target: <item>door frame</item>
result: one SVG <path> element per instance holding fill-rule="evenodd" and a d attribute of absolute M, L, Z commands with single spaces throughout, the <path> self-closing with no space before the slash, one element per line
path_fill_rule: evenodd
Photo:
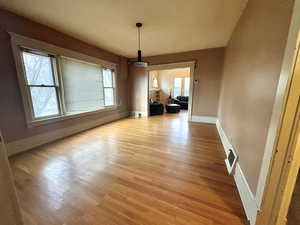
<path fill-rule="evenodd" d="M 273 150 L 267 179 L 263 197 L 261 209 L 258 214 L 256 225 L 284 225 L 287 221 L 286 219 L 295 185 L 300 164 L 300 49 L 299 47 L 300 39 L 299 35 L 295 50 L 295 54 L 290 78 L 287 85 L 279 128 L 276 134 L 275 142 Z"/>
<path fill-rule="evenodd" d="M 150 71 L 159 70 L 167 70 L 185 68 L 190 68 L 190 75 L 189 94 L 188 114 L 188 120 L 191 121 L 192 117 L 193 104 L 194 84 L 196 81 L 194 80 L 194 76 L 196 61 L 194 60 L 195 61 L 180 62 L 174 63 L 160 64 L 148 66 L 146 69 L 147 87 L 147 114 L 148 118 L 150 114 L 149 100 L 149 96 L 150 84 L 149 79 L 150 75 Z"/>

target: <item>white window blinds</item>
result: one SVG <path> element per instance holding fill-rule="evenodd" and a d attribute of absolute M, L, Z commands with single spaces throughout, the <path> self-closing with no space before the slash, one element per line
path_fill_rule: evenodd
<path fill-rule="evenodd" d="M 98 110 L 104 108 L 104 91 L 102 77 L 102 70 L 100 66 L 95 64 L 85 62 L 65 57 L 61 57 L 61 65 L 63 85 L 64 97 L 64 101 L 65 109 L 66 113 L 74 113 L 86 111 L 93 111 Z"/>

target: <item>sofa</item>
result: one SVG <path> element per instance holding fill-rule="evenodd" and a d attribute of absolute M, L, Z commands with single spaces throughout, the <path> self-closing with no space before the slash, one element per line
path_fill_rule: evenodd
<path fill-rule="evenodd" d="M 149 103 L 150 107 L 150 116 L 157 115 L 162 115 L 164 112 L 164 108 L 163 104 L 159 103 L 154 101 L 155 102 L 151 102 Z"/>
<path fill-rule="evenodd" d="M 187 96 L 177 96 L 174 100 L 173 98 L 173 103 L 176 104 L 180 105 L 181 109 L 188 109 L 188 105 L 189 97 Z"/>

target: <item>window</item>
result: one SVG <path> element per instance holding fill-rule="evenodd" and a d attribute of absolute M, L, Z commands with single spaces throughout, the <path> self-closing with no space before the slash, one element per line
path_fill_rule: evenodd
<path fill-rule="evenodd" d="M 184 96 L 189 96 L 190 81 L 190 77 L 185 77 L 184 80 Z"/>
<path fill-rule="evenodd" d="M 26 118 L 29 125 L 37 125 L 66 118 L 69 118 L 74 116 L 101 110 L 116 109 L 116 88 L 115 84 L 116 68 L 115 64 L 109 63 L 102 60 L 81 54 L 68 50 L 17 35 L 12 37 L 12 43 L 18 72 L 18 76 L 26 114 Z"/>
<path fill-rule="evenodd" d="M 173 90 L 174 97 L 181 96 L 182 80 L 182 78 L 175 78 L 174 81 L 174 92 Z"/>
<path fill-rule="evenodd" d="M 66 113 L 72 114 L 87 111 L 93 111 L 105 108 L 104 105 L 103 85 L 101 73 L 101 69 L 98 65 L 81 61 L 74 59 L 65 57 L 61 57 L 61 70 L 62 80 L 64 92 L 64 104 Z"/>
<path fill-rule="evenodd" d="M 152 83 L 152 87 L 154 88 L 158 88 L 158 81 L 156 77 L 154 77 Z"/>
<path fill-rule="evenodd" d="M 32 108 L 32 115 L 34 119 L 56 116 L 60 114 L 60 109 L 58 101 L 58 85 L 57 85 L 54 71 L 55 59 L 53 56 L 32 51 L 24 49 L 21 49 L 25 70 L 26 90 L 30 97 Z"/>
<path fill-rule="evenodd" d="M 115 100 L 115 96 L 114 79 L 114 72 L 112 69 L 104 68 L 102 69 L 103 77 L 104 95 L 104 102 L 105 106 L 110 106 L 114 105 Z"/>

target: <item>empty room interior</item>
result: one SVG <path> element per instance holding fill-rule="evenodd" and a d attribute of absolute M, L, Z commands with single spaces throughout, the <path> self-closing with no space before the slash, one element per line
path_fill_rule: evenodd
<path fill-rule="evenodd" d="M 229 1 L 181 0 L 112 0 L 61 1 L 17 0 L 0 0 L 0 225 L 292 225 L 300 225 L 300 183 L 298 173 L 300 166 L 300 58 L 299 54 L 300 0 L 233 0 Z"/>

